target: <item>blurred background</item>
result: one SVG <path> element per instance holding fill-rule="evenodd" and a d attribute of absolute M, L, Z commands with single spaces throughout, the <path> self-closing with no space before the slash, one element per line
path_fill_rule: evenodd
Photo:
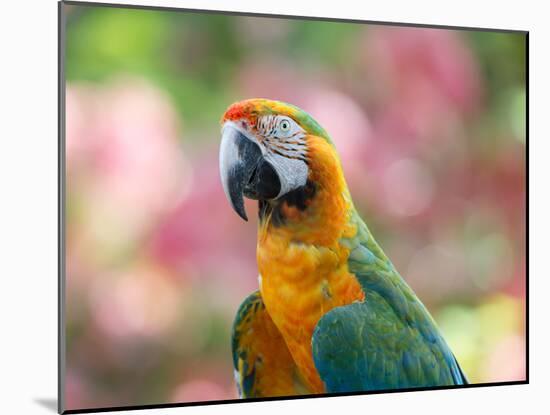
<path fill-rule="evenodd" d="M 239 303 L 257 287 L 255 215 L 245 224 L 231 209 L 224 196 L 218 173 L 219 119 L 229 104 L 245 98 L 262 97 L 290 102 L 308 111 L 329 131 L 340 153 L 348 182 L 358 209 L 382 247 L 434 316 L 472 384 L 525 379 L 525 121 L 525 37 L 520 34 L 461 31 L 140 10 L 65 5 L 67 16 L 66 46 L 67 282 L 67 351 L 66 396 L 68 409 L 236 398 L 230 350 L 230 328 Z M 248 212 L 257 208 L 248 200 Z"/>

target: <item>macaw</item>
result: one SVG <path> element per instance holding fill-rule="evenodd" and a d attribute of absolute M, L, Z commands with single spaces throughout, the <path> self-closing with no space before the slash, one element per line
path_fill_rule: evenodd
<path fill-rule="evenodd" d="M 355 209 L 334 144 L 325 130 L 306 112 L 290 104 L 264 99 L 251 99 L 232 104 L 222 117 L 222 134 L 219 157 L 222 186 L 231 205 L 238 215 L 247 220 L 243 197 L 257 200 L 259 207 L 257 250 L 259 290 L 247 297 L 238 310 L 232 329 L 232 349 L 235 378 L 240 396 L 244 398 L 401 389 L 467 384 L 466 377 L 430 314 L 384 253 Z"/>

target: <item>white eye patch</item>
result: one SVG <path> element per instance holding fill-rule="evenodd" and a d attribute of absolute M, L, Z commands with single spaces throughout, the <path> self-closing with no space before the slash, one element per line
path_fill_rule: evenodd
<path fill-rule="evenodd" d="M 267 115 L 258 119 L 256 126 L 258 132 L 263 138 L 262 142 L 264 157 L 276 170 L 280 179 L 281 185 L 280 193 L 277 197 L 284 195 L 293 190 L 306 184 L 309 170 L 306 160 L 307 153 L 306 134 L 304 130 L 291 118 L 283 115 Z"/>
<path fill-rule="evenodd" d="M 304 132 L 296 122 L 292 119 L 288 117 L 284 116 L 278 116 L 276 119 L 276 124 L 275 135 L 281 138 L 291 138 L 304 133 Z"/>
<path fill-rule="evenodd" d="M 266 138 L 297 138 L 297 136 L 305 135 L 305 132 L 292 118 L 281 115 L 268 115 L 259 118 L 256 125 L 258 133 Z"/>
<path fill-rule="evenodd" d="M 308 175 L 308 167 L 306 163 L 299 159 L 294 159 L 273 153 L 267 153 L 265 156 L 265 160 L 272 164 L 278 175 L 280 180 L 281 188 L 277 198 L 293 190 L 306 184 Z"/>
<path fill-rule="evenodd" d="M 291 124 L 289 120 L 285 119 L 282 119 L 279 123 L 279 129 L 281 133 L 285 134 L 291 131 Z"/>

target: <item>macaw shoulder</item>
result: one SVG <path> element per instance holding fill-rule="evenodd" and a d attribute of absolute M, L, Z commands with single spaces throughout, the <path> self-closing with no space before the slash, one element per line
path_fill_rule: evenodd
<path fill-rule="evenodd" d="M 350 251 L 347 268 L 358 280 L 365 295 L 365 300 L 333 309 L 322 317 L 316 327 L 312 339 L 313 355 L 316 367 L 329 392 L 357 391 L 464 384 L 466 379 L 428 311 L 401 277 L 376 243 L 364 223 L 356 215 L 357 234 L 341 241 Z"/>

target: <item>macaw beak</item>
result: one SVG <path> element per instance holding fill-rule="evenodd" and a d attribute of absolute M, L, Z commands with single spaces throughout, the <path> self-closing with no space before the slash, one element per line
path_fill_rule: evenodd
<path fill-rule="evenodd" d="M 263 200 L 272 199 L 278 195 L 281 187 L 279 178 L 274 167 L 264 159 L 259 144 L 248 137 L 231 122 L 227 122 L 222 129 L 222 136 L 219 157 L 221 180 L 225 194 L 231 205 L 238 215 L 246 221 L 248 220 L 244 206 L 244 196 L 252 199 Z"/>

